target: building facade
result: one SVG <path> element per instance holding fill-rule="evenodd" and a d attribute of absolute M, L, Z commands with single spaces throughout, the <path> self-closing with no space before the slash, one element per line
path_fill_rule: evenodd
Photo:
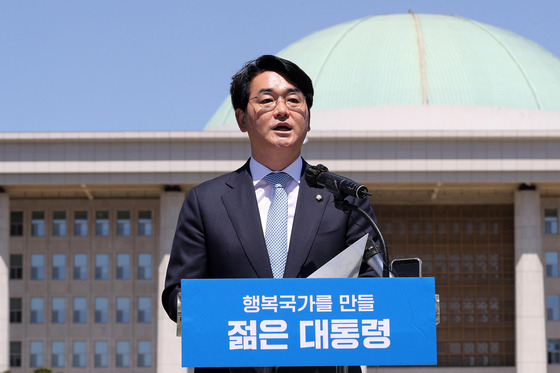
<path fill-rule="evenodd" d="M 3 308 L 1 345 L 7 352 L 3 367 L 17 373 L 44 365 L 60 371 L 181 371 L 175 326 L 163 311 L 159 299 L 178 212 L 186 191 L 197 183 L 242 165 L 248 155 L 248 143 L 242 134 L 231 132 L 188 132 L 182 133 L 2 134 L 2 184 L 0 224 L 3 266 L 1 286 L 8 300 Z M 355 134 L 342 137 L 320 132 L 305 145 L 304 156 L 310 163 L 334 164 L 333 170 L 365 183 L 374 194 L 371 201 L 387 240 L 392 258 L 416 256 L 422 258 L 424 275 L 436 277 L 436 290 L 441 295 L 442 320 L 438 328 L 438 364 L 447 369 L 467 366 L 482 370 L 521 371 L 522 364 L 540 364 L 544 370 L 558 360 L 558 296 L 560 288 L 558 273 L 560 186 L 554 158 L 544 162 L 551 165 L 542 175 L 552 179 L 528 184 L 534 177 L 534 169 L 543 165 L 543 154 L 560 148 L 560 136 L 502 136 L 497 139 L 460 135 L 438 139 L 427 138 L 425 134 L 382 139 Z M 425 180 L 429 169 L 443 169 L 444 164 L 462 148 L 472 148 L 468 169 L 438 172 L 445 182 Z M 387 145 L 401 155 L 410 154 L 409 167 L 387 172 L 392 159 L 381 159 Z M 508 149 L 516 149 L 514 159 L 479 158 L 498 146 L 505 155 Z M 505 163 L 514 165 L 503 181 Z M 442 152 L 438 159 L 429 156 L 436 147 Z M 420 159 L 426 160 L 423 169 L 413 164 Z M 341 154 L 349 154 L 344 162 L 336 163 Z M 151 149 L 150 159 L 140 151 Z M 198 158 L 186 157 L 184 153 L 198 154 Z"/>
<path fill-rule="evenodd" d="M 69 199 L 38 199 L 10 200 L 9 276 L 10 300 L 10 365 L 12 370 L 19 365 L 26 368 L 47 366 L 57 370 L 72 368 L 143 367 L 152 367 L 152 355 L 156 347 L 158 291 L 156 267 L 158 257 L 157 238 L 152 229 L 157 226 L 159 203 L 157 199 L 103 200 L 86 200 Z"/>

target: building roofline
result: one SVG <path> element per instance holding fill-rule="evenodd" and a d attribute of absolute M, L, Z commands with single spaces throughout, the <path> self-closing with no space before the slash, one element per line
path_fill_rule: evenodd
<path fill-rule="evenodd" d="M 239 131 L 166 131 L 126 132 L 8 132 L 0 133 L 0 143 L 5 142 L 15 143 L 40 142 L 46 143 L 67 142 L 149 142 L 196 142 L 203 141 L 220 142 L 224 141 L 241 142 L 249 141 L 247 135 Z M 310 141 L 318 142 L 331 141 L 335 139 L 345 140 L 384 139 L 405 140 L 438 139 L 510 139 L 527 140 L 560 138 L 560 130 L 499 130 L 444 130 L 388 131 L 354 131 L 350 130 L 332 131 L 311 131 L 308 135 Z"/>

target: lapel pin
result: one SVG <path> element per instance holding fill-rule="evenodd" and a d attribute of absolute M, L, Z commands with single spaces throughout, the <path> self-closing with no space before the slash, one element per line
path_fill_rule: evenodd
<path fill-rule="evenodd" d="M 323 199 L 322 195 L 318 194 L 317 193 L 316 197 L 315 197 L 318 202 L 321 202 Z"/>

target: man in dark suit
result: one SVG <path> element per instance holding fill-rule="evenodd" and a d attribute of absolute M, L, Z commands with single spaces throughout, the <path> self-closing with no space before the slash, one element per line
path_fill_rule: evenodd
<path fill-rule="evenodd" d="M 307 277 L 347 247 L 372 230 L 367 221 L 356 212 L 344 212 L 335 208 L 332 195 L 324 189 L 311 188 L 303 178 L 303 174 L 308 165 L 301 157 L 301 147 L 310 128 L 310 111 L 313 101 L 313 86 L 310 78 L 294 63 L 274 56 L 266 55 L 247 63 L 232 79 L 230 91 L 237 122 L 241 131 L 248 133 L 251 145 L 251 158 L 239 169 L 198 185 L 190 190 L 181 209 L 172 248 L 162 299 L 164 307 L 172 320 L 177 321 L 177 296 L 182 278 L 240 278 Z M 267 214 L 273 200 L 274 188 L 264 177 L 279 171 L 289 174 L 284 188 L 287 198 L 287 243 L 280 271 L 267 250 Z M 334 372 L 334 367 L 303 367 L 299 368 L 279 368 L 278 372 Z M 349 197 L 348 201 L 360 207 L 374 217 L 368 200 Z M 377 276 L 363 264 L 360 275 Z M 231 368 L 231 371 L 254 372 L 257 368 Z M 220 372 L 229 370 L 208 368 L 196 370 Z"/>

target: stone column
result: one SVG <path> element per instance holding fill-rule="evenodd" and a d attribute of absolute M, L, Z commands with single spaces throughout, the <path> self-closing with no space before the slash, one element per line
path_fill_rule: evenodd
<path fill-rule="evenodd" d="M 516 311 L 516 372 L 522 373 L 547 372 L 546 328 L 545 313 L 544 276 L 542 257 L 542 238 L 540 202 L 540 195 L 535 189 L 522 189 L 515 192 L 515 273 L 516 291 L 515 295 Z"/>
<path fill-rule="evenodd" d="M 0 371 L 2 372 L 9 369 L 9 332 L 10 328 L 9 319 L 9 228 L 10 224 L 9 199 L 8 195 L 0 188 Z"/>
<path fill-rule="evenodd" d="M 157 373 L 163 373 L 190 372 L 185 368 L 181 368 L 181 341 L 180 337 L 176 336 L 176 324 L 170 320 L 161 303 L 161 292 L 164 288 L 165 276 L 178 216 L 185 194 L 177 189 L 171 189 L 174 191 L 166 191 L 161 194 L 160 201 L 159 256 L 158 279 L 158 300 L 157 355 Z"/>

